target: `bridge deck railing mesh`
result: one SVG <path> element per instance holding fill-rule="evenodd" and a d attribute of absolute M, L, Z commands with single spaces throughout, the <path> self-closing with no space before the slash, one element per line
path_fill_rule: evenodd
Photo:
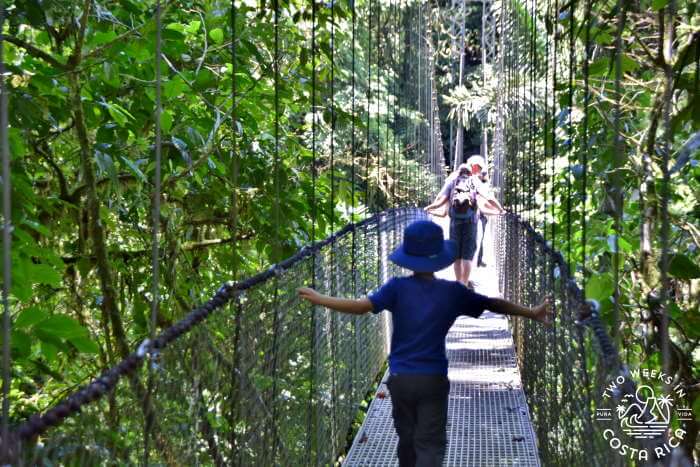
<path fill-rule="evenodd" d="M 395 272 L 385 257 L 400 242 L 405 225 L 426 215 L 419 209 L 407 208 L 386 211 L 345 229 L 265 272 L 242 283 L 224 285 L 214 298 L 152 341 L 141 345 L 128 359 L 44 413 L 33 417 L 15 430 L 13 451 L 16 464 L 107 465 L 154 464 L 177 465 L 308 465 L 331 463 L 344 451 L 361 401 L 372 387 L 386 360 L 388 326 L 384 316 L 368 314 L 356 318 L 313 307 L 297 298 L 297 287 L 314 284 L 320 292 L 350 297 L 365 295 Z"/>
<path fill-rule="evenodd" d="M 511 323 L 518 360 L 535 430 L 538 438 L 538 448 L 543 465 L 600 466 L 628 465 L 626 458 L 617 454 L 603 436 L 604 429 L 611 428 L 632 447 L 643 447 L 640 443 L 624 436 L 619 427 L 612 427 L 612 421 L 596 420 L 596 408 L 603 406 L 603 392 L 608 384 L 619 375 L 626 375 L 625 384 L 611 396 L 618 401 L 627 394 L 635 394 L 635 384 L 629 375 L 598 314 L 594 303 L 587 302 L 562 255 L 553 249 L 530 224 L 511 214 L 499 219 L 497 254 L 499 265 L 499 284 L 505 298 L 525 305 L 534 305 L 549 297 L 556 313 L 553 328 L 548 329 L 529 320 L 513 319 Z M 664 439 L 658 439 L 646 444 L 652 447 Z"/>

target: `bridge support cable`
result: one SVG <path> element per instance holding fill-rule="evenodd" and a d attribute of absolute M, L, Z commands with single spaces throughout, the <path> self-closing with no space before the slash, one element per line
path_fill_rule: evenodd
<path fill-rule="evenodd" d="M 2 306 L 2 416 L 0 431 L 0 462 L 4 462 L 11 454 L 8 443 L 9 435 L 10 392 L 12 363 L 11 358 L 11 315 L 10 296 L 12 276 L 12 229 L 11 179 L 8 114 L 8 103 L 5 60 L 5 41 L 2 33 L 5 23 L 5 10 L 6 2 L 2 0 L 0 4 L 0 157 L 2 161 L 2 211 L 3 215 L 2 238 L 2 261 L 3 265 Z"/>

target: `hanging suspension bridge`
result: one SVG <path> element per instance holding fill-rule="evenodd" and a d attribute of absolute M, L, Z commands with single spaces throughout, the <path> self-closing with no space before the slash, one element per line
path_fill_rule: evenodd
<path fill-rule="evenodd" d="M 4 324 L 2 462 L 12 465 L 397 465 L 390 396 L 385 383 L 391 321 L 389 314 L 346 316 L 300 301 L 296 289 L 305 285 L 335 296 L 362 297 L 403 271 L 388 260 L 408 223 L 429 217 L 421 208 L 439 191 L 449 171 L 465 159 L 468 133 L 439 109 L 440 56 L 449 56 L 452 83 L 462 85 L 468 60 L 465 29 L 468 15 L 478 12 L 482 74 L 472 88 L 493 86 L 479 141 L 482 153 L 491 161 L 491 179 L 498 197 L 511 212 L 492 219 L 484 232 L 487 267 L 475 271 L 478 291 L 531 306 L 550 296 L 556 320 L 551 329 L 488 313 L 478 320 L 460 318 L 446 339 L 451 385 L 446 466 L 624 465 L 637 459 L 619 455 L 602 433 L 614 423 L 599 416 L 608 382 L 624 379 L 611 397 L 617 402 L 636 393 L 636 384 L 620 354 L 620 244 L 612 246 L 611 320 L 604 321 L 598 302 L 586 299 L 591 259 L 587 223 L 589 196 L 589 105 L 591 98 L 593 1 L 560 3 L 556 0 L 456 1 L 442 3 L 402 0 L 321 3 L 233 2 L 221 16 L 230 18 L 230 45 L 224 45 L 223 28 L 207 31 L 203 57 L 213 49 L 231 53 L 214 66 L 201 59 L 195 73 L 180 72 L 166 49 L 175 33 L 191 38 L 206 19 L 182 27 L 173 20 L 175 2 L 146 2 L 147 22 L 120 36 L 110 36 L 88 51 L 75 50 L 66 63 L 12 34 L 3 34 L 0 52 L 8 45 L 27 53 L 66 77 L 75 114 L 68 119 L 78 135 L 86 197 L 85 229 L 91 232 L 101 285 L 109 282 L 106 239 L 114 226 L 100 217 L 88 130 L 89 63 L 115 43 L 152 35 L 152 76 L 142 97 L 154 102 L 148 162 L 128 165 L 140 178 L 152 174 L 147 211 L 151 211 L 151 262 L 140 265 L 150 274 L 150 312 L 138 340 L 126 341 L 119 312 L 102 317 L 114 359 L 100 372 L 39 408 L 12 407 L 13 348 L 13 226 L 10 150 L 17 147 L 16 123 L 9 124 L 16 84 L 5 77 L 16 71 L 0 54 L 4 207 Z M 221 248 L 237 249 L 237 238 L 254 241 L 258 233 L 239 222 L 243 197 L 263 196 L 271 205 L 248 207 L 269 231 L 269 245 L 254 245 L 275 263 L 241 279 L 241 255 L 227 261 L 229 279 L 213 290 L 212 275 L 201 277 L 191 248 L 175 255 L 187 266 L 189 298 L 202 303 L 178 319 L 162 320 L 162 307 L 178 302 L 170 278 L 175 267 L 163 259 L 177 247 L 162 203 L 172 203 L 168 189 L 208 166 L 218 179 L 229 177 L 225 220 L 232 237 Z M 193 159 L 184 140 L 165 136 L 174 125 L 177 92 L 199 94 L 202 104 L 198 112 L 214 115 L 209 137 L 200 134 L 204 157 Z M 621 80 L 624 54 L 618 34 L 608 69 L 617 75 L 610 89 L 615 148 L 621 153 Z M 82 42 L 90 16 L 118 25 L 107 9 L 88 1 L 75 26 Z M 623 191 L 611 190 L 611 232 L 623 231 Z M 307 201 L 300 224 L 290 228 L 284 217 L 298 206 L 283 201 L 295 190 Z M 95 143 L 96 164 L 115 181 L 108 143 Z M 135 118 L 129 111 L 105 101 L 89 109 L 98 116 L 100 106 L 118 122 Z M 665 447 L 671 433 L 656 438 L 624 441 L 639 450 Z M 102 287 L 101 309 L 128 309 L 108 287 Z M 661 186 L 661 215 L 668 216 L 668 147 Z M 161 171 L 174 164 L 171 150 L 189 160 L 183 170 L 162 178 Z M 663 359 L 669 365 L 668 318 L 661 312 Z M 238 183 L 244 177 L 269 177 L 270 183 L 260 190 Z M 221 163 L 209 156 L 223 140 L 230 149 L 230 159 Z M 263 147 L 269 157 L 259 175 L 248 167 Z M 228 95 L 205 93 L 208 80 L 227 83 Z M 668 233 L 664 234 L 662 280 L 668 285 Z M 284 86 L 290 80 L 302 80 L 305 90 L 295 97 Z M 270 41 L 270 55 L 253 49 L 256 37 Z M 269 128 L 251 128 L 267 112 L 272 116 Z M 621 0 L 617 23 L 623 29 L 628 4 Z M 35 145 L 48 161 L 49 139 Z M 447 51 L 439 48 L 440 35 L 453 37 Z M 12 19 L 4 1 L 0 25 Z M 574 92 L 581 94 L 583 111 L 574 108 Z M 669 301 L 668 288 L 661 287 L 660 305 Z M 661 100 L 657 105 L 662 116 L 672 111 Z M 693 465 L 677 454 L 673 465 Z M 243 61 L 244 53 L 259 61 L 254 66 Z M 216 132 L 227 125 L 230 131 L 219 140 Z M 181 202 L 183 211 L 196 197 Z"/>

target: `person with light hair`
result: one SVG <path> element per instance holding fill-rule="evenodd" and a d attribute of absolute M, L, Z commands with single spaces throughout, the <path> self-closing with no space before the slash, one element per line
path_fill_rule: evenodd
<path fill-rule="evenodd" d="M 449 175 L 435 200 L 429 205 L 425 207 L 425 211 L 437 215 L 436 210 L 446 204 L 448 205 L 448 212 L 450 219 L 450 239 L 454 240 L 458 246 L 457 257 L 454 263 L 454 268 L 456 280 L 472 288 L 474 284 L 469 281 L 472 268 L 472 264 L 477 248 L 477 227 L 480 213 L 491 215 L 503 214 L 505 211 L 498 201 L 487 183 L 482 182 L 480 175 L 487 168 L 485 160 L 480 155 L 473 155 L 454 172 Z"/>

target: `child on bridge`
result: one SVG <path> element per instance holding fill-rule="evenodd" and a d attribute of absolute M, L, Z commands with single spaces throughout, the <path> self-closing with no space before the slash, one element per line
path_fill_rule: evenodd
<path fill-rule="evenodd" d="M 549 325 L 553 316 L 546 301 L 533 309 L 498 298 L 490 298 L 472 291 L 459 282 L 435 278 L 434 273 L 449 266 L 456 258 L 457 246 L 452 240 L 444 240 L 442 229 L 435 223 L 428 221 L 416 221 L 404 230 L 404 241 L 390 256 L 391 261 L 414 272 L 408 277 L 393 277 L 368 297 L 359 299 L 344 299 L 321 294 L 310 288 L 299 288 L 299 296 L 315 304 L 350 314 L 378 313 L 386 309 L 393 313 L 393 330 L 389 360 L 390 377 L 387 384 L 392 397 L 394 425 L 399 438 L 397 453 L 400 466 L 438 467 L 442 465 L 447 443 L 447 410 L 450 385 L 447 375 L 448 364 L 445 347 L 445 337 L 458 316 L 478 317 L 486 310 L 501 314 L 526 317 Z"/>

